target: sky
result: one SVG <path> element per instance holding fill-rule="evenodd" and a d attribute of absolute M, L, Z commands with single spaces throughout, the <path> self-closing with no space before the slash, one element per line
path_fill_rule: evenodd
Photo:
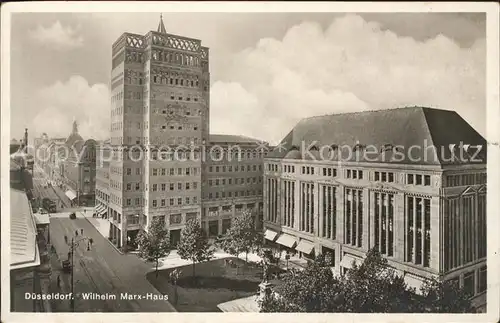
<path fill-rule="evenodd" d="M 200 39 L 210 50 L 211 94 L 210 111 L 211 133 L 239 134 L 277 143 L 303 118 L 317 115 L 414 106 L 426 106 L 456 111 L 482 135 L 486 135 L 486 16 L 481 13 L 174 13 L 163 13 L 163 19 L 168 33 Z M 109 137 L 110 113 L 109 87 L 111 67 L 111 44 L 124 32 L 144 34 L 157 28 L 160 13 L 14 13 L 12 17 L 11 44 L 11 135 L 18 139 L 28 127 L 31 139 L 45 132 L 51 137 L 68 137 L 73 120 L 78 121 L 80 134 L 85 138 L 104 139 Z"/>

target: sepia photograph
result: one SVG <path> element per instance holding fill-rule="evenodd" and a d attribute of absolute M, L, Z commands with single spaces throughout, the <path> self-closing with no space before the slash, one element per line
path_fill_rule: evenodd
<path fill-rule="evenodd" d="M 444 320 L 492 322 L 499 318 L 498 214 L 499 182 L 498 5 L 490 4 L 395 4 L 275 3 L 130 2 L 98 3 L 13 3 L 2 6 L 2 321 L 56 321 L 55 313 L 88 321 L 119 320 L 114 316 L 86 316 L 86 313 L 150 313 L 140 321 L 169 320 L 168 313 L 218 313 L 222 316 L 182 317 L 182 321 L 239 320 L 230 314 L 254 314 L 252 321 L 274 320 L 275 314 L 284 321 L 319 320 L 313 313 L 388 314 L 446 314 Z M 395 320 L 393 316 L 373 316 L 373 320 Z M 345 320 L 371 320 L 367 317 L 345 316 Z M 420 316 L 421 321 L 438 320 L 437 316 Z M 306 313 L 311 316 L 289 316 L 285 313 Z"/>

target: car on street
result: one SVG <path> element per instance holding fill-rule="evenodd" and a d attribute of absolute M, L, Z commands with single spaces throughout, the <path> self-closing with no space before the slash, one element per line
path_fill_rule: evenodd
<path fill-rule="evenodd" d="M 43 208 L 39 208 L 38 211 L 39 214 L 48 214 L 48 212 Z"/>
<path fill-rule="evenodd" d="M 73 220 L 76 219 L 76 214 L 77 213 L 73 212 L 71 214 L 70 212 L 69 218 Z"/>

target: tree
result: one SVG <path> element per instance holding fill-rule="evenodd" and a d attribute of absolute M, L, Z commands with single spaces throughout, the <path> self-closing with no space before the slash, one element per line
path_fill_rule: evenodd
<path fill-rule="evenodd" d="M 155 267 L 156 277 L 158 277 L 158 267 L 160 258 L 168 256 L 171 250 L 169 234 L 169 230 L 165 228 L 165 224 L 162 222 L 160 217 L 155 217 L 152 222 L 148 231 L 141 231 L 137 236 L 136 241 L 139 247 L 139 256 L 149 261 L 155 262 Z"/>
<path fill-rule="evenodd" d="M 238 256 L 240 253 L 244 252 L 246 256 L 246 260 L 248 263 L 248 252 L 261 246 L 262 242 L 262 238 L 259 233 L 255 228 L 251 214 L 248 212 L 244 212 L 244 213 L 235 217 L 232 221 L 230 227 L 225 234 L 221 243 L 221 245 L 224 251 L 232 255 Z"/>
<path fill-rule="evenodd" d="M 463 291 L 465 290 L 459 288 L 457 283 L 449 280 L 447 281 L 438 281 L 434 279 L 432 280 L 427 280 L 421 288 L 421 293 L 422 295 L 419 304 L 419 312 L 436 313 L 469 313 L 473 311 L 469 297 L 472 296 Z"/>
<path fill-rule="evenodd" d="M 334 276 L 329 267 L 322 267 L 315 263 L 313 263 L 304 270 L 290 270 L 284 278 L 282 284 L 276 288 L 276 293 L 265 296 L 260 302 L 261 312 L 342 312 L 346 310 L 343 304 L 343 281 Z"/>
<path fill-rule="evenodd" d="M 195 266 L 196 262 L 201 262 L 211 260 L 214 251 L 209 244 L 205 233 L 196 219 L 192 219 L 187 222 L 181 233 L 181 239 L 177 246 L 178 255 L 183 259 L 192 261 L 193 277 L 195 277 Z"/>
<path fill-rule="evenodd" d="M 450 282 L 440 282 L 433 280 L 426 281 L 421 290 L 421 295 L 417 295 L 415 290 L 407 286 L 402 276 L 396 274 L 394 270 L 388 267 L 387 261 L 376 250 L 370 250 L 360 267 L 354 264 L 347 274 L 338 277 L 334 276 L 327 261 L 322 257 L 318 257 L 316 262 L 300 272 L 294 272 L 286 276 L 282 285 L 277 287 L 274 294 L 266 296 L 261 302 L 261 311 L 266 312 L 343 312 L 366 313 L 412 313 L 417 312 L 436 313 L 461 313 L 470 312 L 471 307 L 469 298 L 455 285 Z"/>

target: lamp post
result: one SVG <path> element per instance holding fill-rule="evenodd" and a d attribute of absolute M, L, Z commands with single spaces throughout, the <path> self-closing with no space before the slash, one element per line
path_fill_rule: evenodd
<path fill-rule="evenodd" d="M 70 249 L 71 265 L 71 294 L 72 298 L 70 299 L 70 303 L 72 312 L 76 311 L 75 310 L 75 304 L 74 285 L 74 266 L 75 268 L 74 259 L 74 252 L 76 247 L 78 247 L 80 242 L 85 241 L 89 241 L 89 244 L 86 251 L 90 251 L 91 239 L 86 237 L 82 237 L 82 238 L 75 240 L 75 238 L 71 239 Z"/>
<path fill-rule="evenodd" d="M 174 299 L 175 305 L 177 305 L 178 299 L 177 286 L 177 282 L 180 276 L 180 270 L 176 269 L 169 274 L 171 282 L 174 284 Z"/>

